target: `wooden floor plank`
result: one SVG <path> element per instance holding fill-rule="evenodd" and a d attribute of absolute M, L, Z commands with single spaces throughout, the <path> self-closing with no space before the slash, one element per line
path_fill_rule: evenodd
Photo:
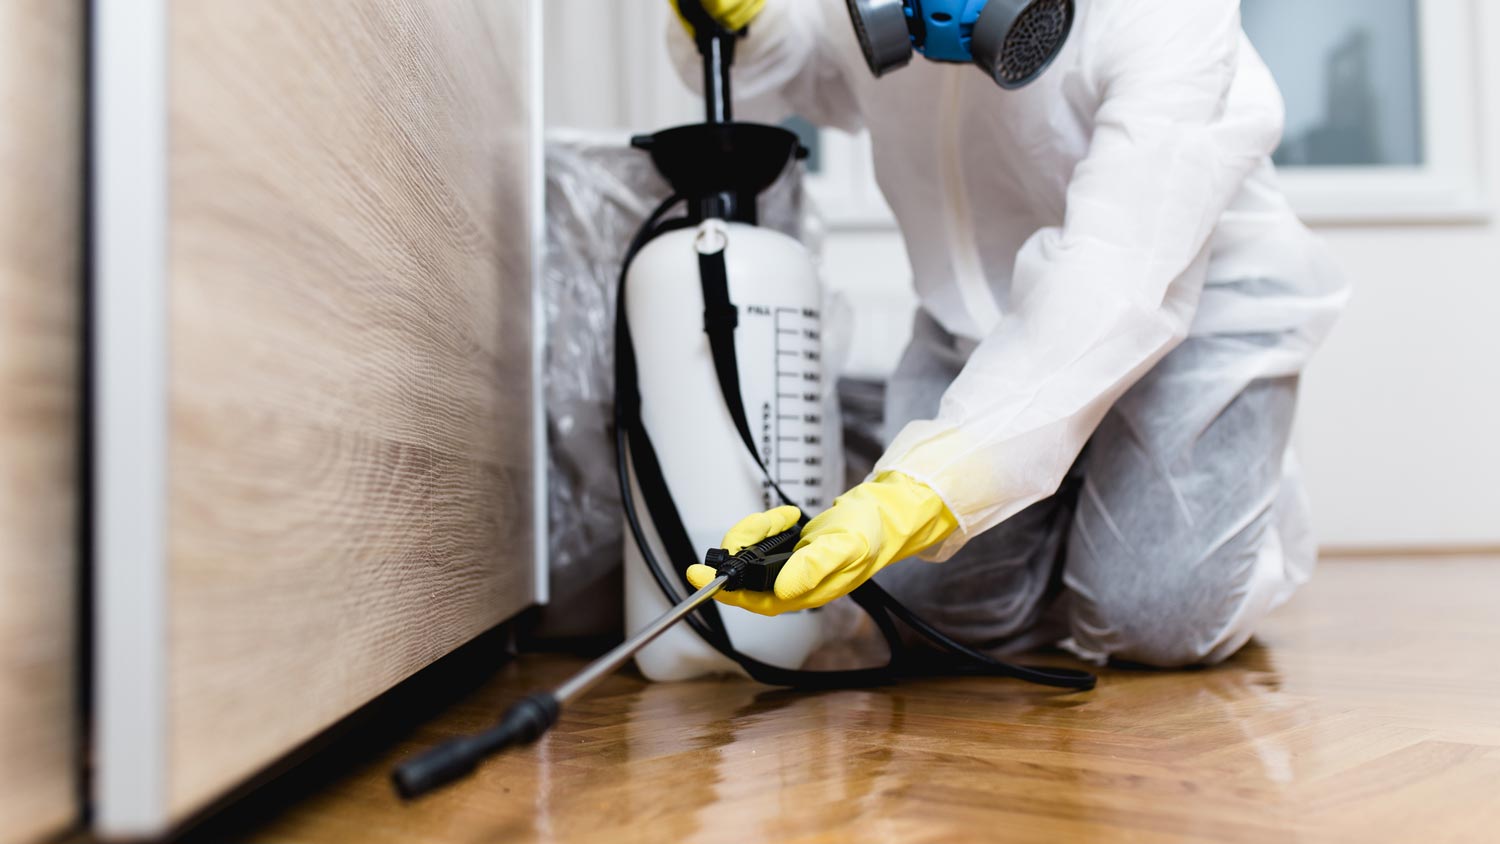
<path fill-rule="evenodd" d="M 1259 641 L 1222 667 L 1190 672 L 1106 671 L 1091 694 L 1064 694 L 1006 682 L 969 679 L 932 681 L 880 689 L 797 695 L 731 679 L 651 686 L 632 673 L 613 678 L 568 713 L 543 743 L 485 764 L 471 780 L 415 804 L 403 805 L 389 792 L 388 768 L 432 741 L 485 726 L 503 704 L 528 689 L 553 684 L 581 663 L 571 658 L 528 655 L 396 747 L 242 835 L 245 842 L 641 842 L 1042 841 L 1482 841 L 1500 827 L 1500 702 L 1496 678 L 1475 667 L 1493 664 L 1500 641 L 1500 617 L 1490 606 L 1500 593 L 1500 559 L 1459 561 L 1343 561 L 1327 564 L 1302 596 L 1275 617 Z"/>

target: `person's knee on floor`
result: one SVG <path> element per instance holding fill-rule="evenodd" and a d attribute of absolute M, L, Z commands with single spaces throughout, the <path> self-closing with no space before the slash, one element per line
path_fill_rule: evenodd
<path fill-rule="evenodd" d="M 1140 545 L 1131 556 L 1153 554 L 1164 560 L 1164 564 L 1132 566 L 1129 559 L 1111 558 L 1114 575 L 1105 582 L 1074 576 L 1071 569 L 1065 569 L 1065 582 L 1073 595 L 1069 648 L 1094 661 L 1109 659 L 1161 668 L 1174 668 L 1210 664 L 1226 659 L 1243 646 L 1271 606 L 1265 595 L 1272 582 L 1267 569 L 1281 569 L 1282 555 L 1270 510 L 1256 515 L 1229 541 L 1204 544 L 1202 540 L 1186 534 L 1164 542 Z M 1070 563 L 1092 552 L 1085 540 L 1083 549 L 1073 548 Z"/>
<path fill-rule="evenodd" d="M 1072 649 L 1098 662 L 1108 657 L 1162 668 L 1218 662 L 1238 649 L 1292 581 L 1279 533 L 1285 485 L 1283 471 L 1296 404 L 1296 378 L 1258 379 L 1226 396 L 1219 384 L 1235 385 L 1226 375 L 1245 341 L 1231 338 L 1196 338 L 1184 343 L 1119 401 L 1097 430 L 1083 461 L 1084 482 L 1069 534 L 1065 584 L 1076 596 L 1071 616 Z"/>

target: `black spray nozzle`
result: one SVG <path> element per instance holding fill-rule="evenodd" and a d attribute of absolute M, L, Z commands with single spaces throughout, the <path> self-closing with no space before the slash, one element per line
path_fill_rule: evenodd
<path fill-rule="evenodd" d="M 776 579 L 787 561 L 792 555 L 800 539 L 801 524 L 786 531 L 767 538 L 732 555 L 722 548 L 711 549 L 705 559 L 705 564 L 715 569 L 717 574 L 729 578 L 723 590 L 728 591 L 746 590 L 762 592 L 773 591 Z"/>
<path fill-rule="evenodd" d="M 556 723 L 560 710 L 559 701 L 550 693 L 544 692 L 528 696 L 513 704 L 494 727 L 482 733 L 457 738 L 434 747 L 398 766 L 391 776 L 396 789 L 404 799 L 412 799 L 463 777 L 472 772 L 483 759 L 509 746 L 532 743 Z"/>

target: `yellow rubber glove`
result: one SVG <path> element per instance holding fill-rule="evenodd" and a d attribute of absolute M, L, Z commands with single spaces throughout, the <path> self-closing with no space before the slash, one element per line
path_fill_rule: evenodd
<path fill-rule="evenodd" d="M 701 0 L 704 11 L 717 22 L 731 32 L 736 32 L 748 26 L 764 7 L 766 0 Z M 678 0 L 670 0 L 684 27 L 692 36 L 693 28 L 682 15 L 678 6 Z"/>
<path fill-rule="evenodd" d="M 920 552 L 946 539 L 957 527 L 957 520 L 932 489 L 899 472 L 884 472 L 873 481 L 858 485 L 835 500 L 833 506 L 806 524 L 795 552 L 776 579 L 774 594 L 749 591 L 719 592 L 718 601 L 769 616 L 821 606 L 854 590 L 887 565 Z M 785 506 L 747 517 L 725 534 L 723 546 L 730 554 L 795 525 L 800 515 L 797 507 Z M 705 565 L 693 565 L 686 574 L 696 589 L 715 578 L 715 570 Z"/>

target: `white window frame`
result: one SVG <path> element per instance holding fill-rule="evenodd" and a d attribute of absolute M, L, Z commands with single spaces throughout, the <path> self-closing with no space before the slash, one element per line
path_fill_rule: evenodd
<path fill-rule="evenodd" d="M 1338 167 L 1281 167 L 1281 182 L 1295 209 L 1311 223 L 1481 222 L 1491 214 L 1482 186 L 1477 52 L 1475 42 L 1478 21 L 1474 0 L 1417 0 L 1418 15 L 1423 164 L 1412 166 Z"/>

